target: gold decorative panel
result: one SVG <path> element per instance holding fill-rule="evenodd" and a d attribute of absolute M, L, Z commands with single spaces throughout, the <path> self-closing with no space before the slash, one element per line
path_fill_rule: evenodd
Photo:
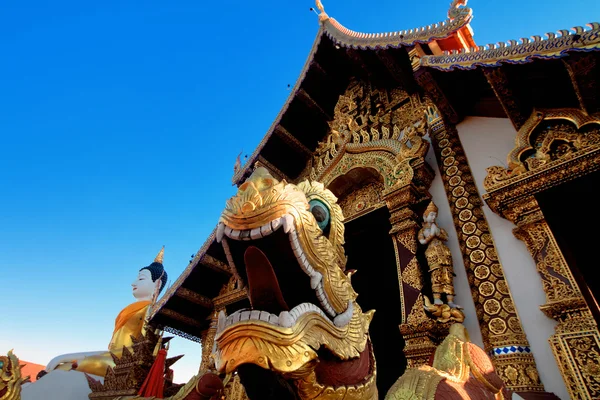
<path fill-rule="evenodd" d="M 536 263 L 546 297 L 546 303 L 539 308 L 548 316 L 558 321 L 554 334 L 549 338 L 549 342 L 570 395 L 574 399 L 600 399 L 600 334 L 597 325 L 547 222 L 534 195 L 554 186 L 598 170 L 600 166 L 600 119 L 577 109 L 535 110 L 518 132 L 514 149 L 508 155 L 508 168 L 498 166 L 490 167 L 484 185 L 488 192 L 484 197 L 492 210 L 517 225 L 514 231 L 515 236 L 524 242 Z"/>
<path fill-rule="evenodd" d="M 485 349 L 490 352 L 497 371 L 509 388 L 516 391 L 543 391 L 543 386 L 539 379 L 536 365 L 530 350 L 529 344 L 513 302 L 488 224 L 483 212 L 483 205 L 475 184 L 469 165 L 455 127 L 445 127 L 440 119 L 433 127 L 431 137 L 452 213 L 479 321 Z"/>

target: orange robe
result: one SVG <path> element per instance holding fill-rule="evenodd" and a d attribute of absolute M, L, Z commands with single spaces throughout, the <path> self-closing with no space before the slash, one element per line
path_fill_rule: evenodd
<path fill-rule="evenodd" d="M 78 362 L 77 367 L 73 368 L 71 363 L 60 364 L 57 369 L 69 370 L 73 369 L 78 371 L 104 377 L 109 366 L 114 367 L 115 365 L 111 353 L 121 358 L 124 346 L 131 349 L 133 343 L 131 336 L 137 337 L 141 335 L 147 310 L 151 301 L 139 301 L 131 304 L 124 308 L 116 318 L 114 331 L 106 353 L 86 357 Z"/>

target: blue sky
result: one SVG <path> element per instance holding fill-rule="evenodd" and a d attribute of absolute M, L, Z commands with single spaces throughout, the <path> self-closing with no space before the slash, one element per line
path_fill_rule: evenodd
<path fill-rule="evenodd" d="M 3 154 L 0 159 L 0 285 L 3 301 L 0 335 L 0 354 L 12 348 L 22 359 L 43 364 L 59 353 L 106 349 L 117 313 L 133 300 L 130 284 L 141 267 L 150 263 L 162 245 L 166 245 L 165 266 L 172 282 L 179 275 L 215 225 L 226 198 L 234 193 L 231 180 L 235 158 L 240 151 L 250 154 L 266 132 L 289 93 L 303 65 L 318 29 L 317 16 L 308 10 L 315 5 L 309 0 L 251 2 L 228 0 L 210 3 L 190 0 L 158 1 L 108 0 L 101 2 L 23 0 L 0 5 L 0 47 L 3 61 L 0 65 L 0 131 Z M 551 1 L 471 0 L 469 4 L 474 10 L 474 38 L 479 45 L 534 35 L 600 20 L 600 3 L 595 0 Z M 352 30 L 371 32 L 406 29 L 444 20 L 450 0 L 401 1 L 395 0 L 323 0 L 327 13 Z M 200 346 L 177 339 L 170 354 L 187 354 L 176 366 L 176 381 L 187 380 L 199 367 Z"/>

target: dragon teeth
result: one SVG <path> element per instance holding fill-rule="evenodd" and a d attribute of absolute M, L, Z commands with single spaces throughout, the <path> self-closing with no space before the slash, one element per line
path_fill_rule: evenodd
<path fill-rule="evenodd" d="M 263 237 L 261 233 L 261 228 L 254 228 L 256 229 L 252 229 L 250 233 L 250 238 L 253 240 L 255 240 Z"/>
<path fill-rule="evenodd" d="M 239 322 L 252 321 L 257 321 L 266 322 L 270 324 L 287 328 L 291 328 L 301 316 L 307 313 L 317 313 L 326 319 L 327 317 L 324 312 L 316 305 L 309 303 L 303 303 L 288 311 L 283 311 L 278 315 L 271 314 L 265 311 L 253 310 L 239 310 L 228 316 L 221 310 L 218 315 L 217 332 L 218 334 L 228 327 Z"/>
<path fill-rule="evenodd" d="M 316 293 L 322 308 L 337 326 L 343 326 L 347 324 L 353 315 L 352 302 L 345 311 L 338 315 L 332 307 L 324 290 L 322 274 L 313 268 L 305 254 L 299 241 L 294 222 L 294 216 L 287 214 L 265 224 L 261 227 L 248 230 L 238 230 L 225 226 L 224 222 L 219 223 L 216 233 L 216 239 L 218 243 L 223 242 L 225 253 L 231 266 L 233 266 L 233 262 L 225 237 L 235 240 L 249 241 L 268 236 L 281 227 L 288 236 L 293 252 L 301 268 L 310 278 L 310 286 Z M 227 318 L 225 322 L 226 326 L 245 320 L 260 320 L 284 327 L 289 327 L 293 325 L 298 316 L 308 311 L 315 311 L 326 317 L 325 313 L 318 307 L 309 303 L 303 303 L 314 307 L 309 309 L 295 307 L 289 312 L 283 312 L 278 316 L 261 312 L 251 315 L 249 311 L 232 314 L 232 319 Z M 292 311 L 295 313 L 292 318 Z"/>
<path fill-rule="evenodd" d="M 322 279 L 322 274 L 318 272 L 314 271 L 316 272 L 311 276 L 311 288 L 314 290 L 316 290 L 318 286 Z"/>
<path fill-rule="evenodd" d="M 279 325 L 283 327 L 288 327 L 286 328 L 292 327 L 295 321 L 295 320 L 290 313 L 291 312 L 283 311 L 279 314 Z"/>
<path fill-rule="evenodd" d="M 334 319 L 334 325 L 338 327 L 342 327 L 348 324 L 350 321 L 353 315 L 353 305 L 352 301 L 349 301 L 347 309 L 341 314 L 337 315 Z"/>
<path fill-rule="evenodd" d="M 282 217 L 282 223 L 284 231 L 286 234 L 293 230 L 295 230 L 294 222 L 294 218 L 291 214 L 287 214 Z"/>
<path fill-rule="evenodd" d="M 282 221 L 284 217 L 278 218 L 267 223 L 260 227 L 249 230 L 238 230 L 227 227 L 222 222 L 217 226 L 216 239 L 219 244 L 224 236 L 236 240 L 255 240 L 269 235 L 276 231 L 279 227 L 283 225 Z M 293 226 L 293 217 L 288 214 L 288 220 L 291 219 L 291 226 Z"/>

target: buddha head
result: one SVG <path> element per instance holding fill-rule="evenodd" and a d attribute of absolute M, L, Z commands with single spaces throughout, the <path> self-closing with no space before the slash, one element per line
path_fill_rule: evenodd
<path fill-rule="evenodd" d="M 132 289 L 134 297 L 139 301 L 147 300 L 151 301 L 155 295 L 158 295 L 162 290 L 166 284 L 167 280 L 167 274 L 162 263 L 163 262 L 164 246 L 151 264 L 140 269 L 136 279 L 132 284 Z"/>

